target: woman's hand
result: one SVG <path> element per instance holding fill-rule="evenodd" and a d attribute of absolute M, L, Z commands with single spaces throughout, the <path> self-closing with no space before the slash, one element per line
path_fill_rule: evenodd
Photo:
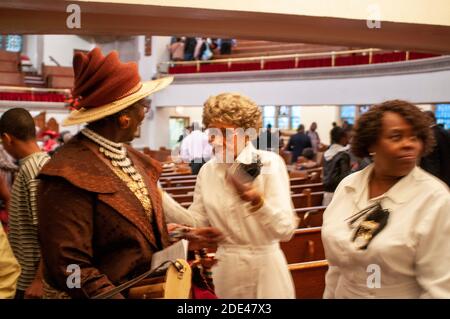
<path fill-rule="evenodd" d="M 223 240 L 224 236 L 220 230 L 214 227 L 202 227 L 198 228 L 192 228 L 186 233 L 185 237 L 189 242 L 189 250 L 197 250 L 203 248 L 217 248 L 218 243 Z"/>
<path fill-rule="evenodd" d="M 262 200 L 262 194 L 250 183 L 244 183 L 240 181 L 238 177 L 233 174 L 230 174 L 227 172 L 226 178 L 230 184 L 234 187 L 241 199 L 249 203 L 254 206 L 259 204 Z"/>

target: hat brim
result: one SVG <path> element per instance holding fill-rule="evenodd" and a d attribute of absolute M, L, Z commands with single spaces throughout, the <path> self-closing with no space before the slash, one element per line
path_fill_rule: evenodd
<path fill-rule="evenodd" d="M 90 109 L 83 109 L 72 111 L 69 115 L 63 122 L 62 126 L 68 126 L 85 123 L 93 122 L 121 111 L 138 101 L 152 94 L 165 88 L 172 83 L 174 77 L 165 77 L 160 79 L 143 82 L 141 88 L 136 92 L 130 95 L 108 104 Z"/>

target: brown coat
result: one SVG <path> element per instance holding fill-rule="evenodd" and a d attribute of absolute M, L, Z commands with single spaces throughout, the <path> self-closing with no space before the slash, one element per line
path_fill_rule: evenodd
<path fill-rule="evenodd" d="M 39 235 L 44 266 L 44 277 L 51 286 L 59 290 L 67 292 L 71 297 L 78 298 L 91 297 L 111 289 L 115 286 L 133 278 L 149 269 L 153 253 L 168 245 L 168 235 L 162 208 L 162 200 L 156 184 L 161 171 L 159 163 L 129 147 L 128 152 L 130 158 L 142 175 L 148 187 L 153 207 L 153 224 L 150 223 L 140 202 L 127 187 L 102 160 L 95 144 L 80 134 L 59 150 L 42 170 L 39 176 L 41 182 L 38 200 Z M 66 281 L 69 274 L 65 271 L 70 264 L 79 265 L 81 270 L 81 289 L 67 287 Z"/>

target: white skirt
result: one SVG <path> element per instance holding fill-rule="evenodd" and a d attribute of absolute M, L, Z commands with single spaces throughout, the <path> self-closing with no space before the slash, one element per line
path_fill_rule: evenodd
<path fill-rule="evenodd" d="M 261 246 L 225 245 L 219 246 L 216 255 L 218 262 L 212 269 L 213 280 L 216 294 L 219 298 L 230 299 L 291 299 L 295 298 L 295 292 L 293 280 L 285 257 L 278 244 Z"/>

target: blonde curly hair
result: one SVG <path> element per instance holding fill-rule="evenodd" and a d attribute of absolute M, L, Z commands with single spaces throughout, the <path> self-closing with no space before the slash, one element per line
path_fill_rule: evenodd
<path fill-rule="evenodd" d="M 212 123 L 215 122 L 234 125 L 245 130 L 252 128 L 258 131 L 262 126 L 262 114 L 260 109 L 257 104 L 248 98 L 238 93 L 223 93 L 216 96 L 212 96 L 204 103 L 203 114 L 203 122 L 206 128 Z"/>

